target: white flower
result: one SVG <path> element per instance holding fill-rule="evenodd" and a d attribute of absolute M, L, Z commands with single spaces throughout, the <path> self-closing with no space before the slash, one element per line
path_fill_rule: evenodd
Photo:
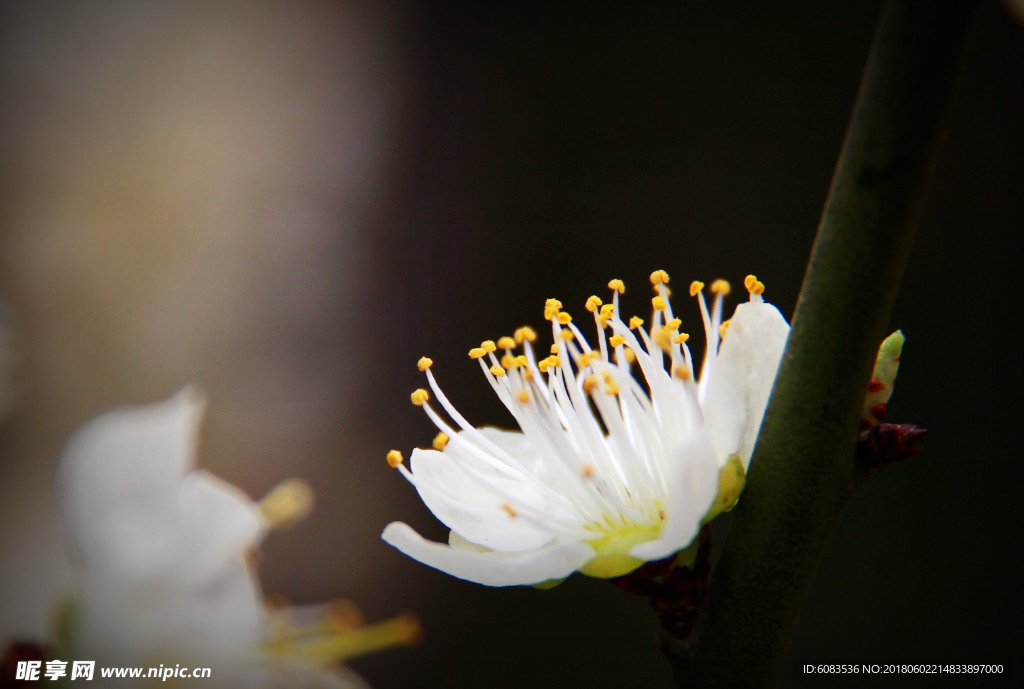
<path fill-rule="evenodd" d="M 318 660 L 339 660 L 328 651 L 313 659 L 298 646 L 306 640 L 301 629 L 289 628 L 288 642 L 275 637 L 282 614 L 267 612 L 250 560 L 268 530 L 308 512 L 312 497 L 304 483 L 288 480 L 257 504 L 224 480 L 193 467 L 197 436 L 205 403 L 195 388 L 186 388 L 164 402 L 109 412 L 83 425 L 68 442 L 60 464 L 58 481 L 74 566 L 75 587 L 65 626 L 67 650 L 80 659 L 96 659 L 98 666 L 211 667 L 212 677 L 202 683 L 213 687 L 349 687 L 366 685 L 327 670 Z M 330 647 L 331 635 L 320 626 L 313 641 Z"/>
<path fill-rule="evenodd" d="M 751 298 L 722 324 L 722 298 L 730 292 L 729 284 L 719 279 L 710 286 L 716 298 L 710 311 L 703 297 L 703 282 L 691 283 L 690 294 L 697 297 L 706 343 L 699 381 L 681 320 L 673 314 L 664 270 L 650 275 L 655 292 L 650 330 L 637 317 L 624 322 L 619 313 L 620 280 L 611 280 L 612 303 L 592 297 L 586 302 L 597 323 L 597 348 L 592 348 L 558 300 L 548 300 L 545 311 L 555 342 L 551 356 L 538 360 L 534 350 L 535 334 L 529 327 L 472 350 L 493 389 L 520 425 L 518 433 L 471 426 L 440 390 L 426 357 L 419 362 L 438 403 L 455 424 L 450 426 L 427 402 L 431 395 L 421 388 L 411 395 L 440 430 L 432 450 L 414 449 L 408 470 L 395 450 L 387 458 L 415 486 L 427 506 L 451 531 L 448 545 L 427 541 L 403 522 L 388 524 L 382 539 L 417 560 L 458 577 L 491 586 L 535 584 L 562 579 L 577 570 L 592 576 L 611 577 L 627 574 L 645 561 L 665 558 L 689 546 L 704 522 L 736 502 L 790 327 L 777 309 L 762 300 L 764 285 L 751 275 L 744 281 Z M 633 364 L 639 368 L 640 379 L 631 374 Z"/>

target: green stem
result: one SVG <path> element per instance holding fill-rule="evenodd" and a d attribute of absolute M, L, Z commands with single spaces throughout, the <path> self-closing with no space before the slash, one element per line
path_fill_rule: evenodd
<path fill-rule="evenodd" d="M 883 338 L 925 200 L 978 0 L 890 0 L 884 10 L 837 167 L 793 321 L 793 327 L 762 429 L 744 493 L 712 583 L 707 624 L 697 646 L 688 650 L 666 633 L 664 647 L 680 687 L 768 687 L 777 681 L 821 550 L 861 473 L 852 459 L 860 411 L 877 348 Z"/>

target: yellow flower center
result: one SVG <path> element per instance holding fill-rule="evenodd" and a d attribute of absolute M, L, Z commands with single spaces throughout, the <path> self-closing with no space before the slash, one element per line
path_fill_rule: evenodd
<path fill-rule="evenodd" d="M 644 561 L 631 556 L 627 553 L 633 546 L 656 539 L 661 530 L 661 524 L 626 525 L 614 528 L 601 527 L 587 527 L 604 535 L 586 543 L 596 551 L 596 557 L 589 562 L 580 570 L 583 574 L 599 578 L 610 578 L 625 575 L 642 565 Z"/>

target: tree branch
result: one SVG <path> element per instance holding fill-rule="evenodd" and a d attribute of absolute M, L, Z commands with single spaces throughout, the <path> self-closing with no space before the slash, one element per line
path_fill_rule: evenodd
<path fill-rule="evenodd" d="M 882 340 L 924 205 L 978 0 L 890 0 L 884 9 L 838 164 L 793 320 L 793 326 L 744 491 L 720 562 L 713 575 L 707 625 L 696 647 L 687 650 L 666 631 L 663 643 L 680 687 L 761 687 L 777 682 L 820 551 L 862 473 L 853 460 L 859 413 L 878 344 Z"/>

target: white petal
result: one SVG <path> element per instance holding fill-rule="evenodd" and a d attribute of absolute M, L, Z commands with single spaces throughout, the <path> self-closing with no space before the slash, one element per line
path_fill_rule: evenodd
<path fill-rule="evenodd" d="M 634 546 L 628 555 L 648 561 L 662 559 L 688 546 L 698 534 L 702 519 L 710 508 L 717 495 L 719 467 L 715 452 L 707 432 L 699 431 L 673 456 L 673 473 L 669 478 L 668 504 L 664 506 L 665 518 L 658 539 Z"/>
<path fill-rule="evenodd" d="M 552 539 L 552 535 L 537 528 L 524 518 L 511 516 L 502 505 L 507 502 L 514 507 L 515 502 L 494 494 L 472 479 L 456 463 L 461 461 L 469 463 L 469 459 L 458 454 L 454 437 L 445 452 L 418 449 L 413 451 L 410 462 L 420 495 L 426 505 L 443 523 L 469 540 L 493 550 L 508 551 L 523 551 L 537 549 Z M 495 486 L 504 493 L 525 503 L 539 504 L 543 501 L 534 488 L 500 474 L 497 470 L 477 464 L 473 464 L 474 469 L 485 476 L 487 484 Z"/>
<path fill-rule="evenodd" d="M 482 427 L 477 429 L 482 435 L 516 461 L 520 467 L 540 484 L 557 491 L 557 486 L 552 482 L 560 480 L 553 475 L 549 461 L 541 456 L 522 431 L 510 431 L 492 427 Z M 539 498 L 542 502 L 545 513 L 561 521 L 579 521 L 581 516 L 573 509 L 572 503 L 563 497 L 557 499 L 549 492 Z"/>
<path fill-rule="evenodd" d="M 477 430 L 487 439 L 511 457 L 515 458 L 523 469 L 535 476 L 543 476 L 548 469 L 523 432 L 505 430 L 494 427 L 482 427 Z"/>
<path fill-rule="evenodd" d="M 72 644 L 85 655 L 94 654 L 105 660 L 127 663 L 157 658 L 223 658 L 243 648 L 260 644 L 265 636 L 265 621 L 261 592 L 248 568 L 240 559 L 236 565 L 202 587 L 194 588 L 174 576 L 115 582 L 100 572 L 83 571 L 78 578 Z"/>
<path fill-rule="evenodd" d="M 260 588 L 248 565 L 238 556 L 230 567 L 222 568 L 218 576 L 204 583 L 201 587 L 191 588 L 176 592 L 167 590 L 163 591 L 166 602 L 174 607 L 174 611 L 158 616 L 157 624 L 176 639 L 180 647 L 187 648 L 195 645 L 197 651 L 205 645 L 211 650 L 218 648 L 230 648 L 259 643 L 264 632 L 265 616 Z"/>
<path fill-rule="evenodd" d="M 450 531 L 449 536 L 449 545 L 454 548 L 476 552 L 493 552 L 485 547 L 467 540 L 455 531 Z"/>
<path fill-rule="evenodd" d="M 400 522 L 393 522 L 387 526 L 382 534 L 383 539 L 407 555 L 425 564 L 462 579 L 491 586 L 529 585 L 566 577 L 581 567 L 595 555 L 593 548 L 578 542 L 552 543 L 545 547 L 530 551 L 514 553 L 502 552 L 477 552 L 425 540 L 409 526 Z"/>
<path fill-rule="evenodd" d="M 703 404 L 705 419 L 720 465 L 724 465 L 729 456 L 737 453 L 747 468 L 789 332 L 789 326 L 776 308 L 768 303 L 747 302 L 738 306 L 731 320 L 727 334 L 721 346 Z"/>
<path fill-rule="evenodd" d="M 180 483 L 178 524 L 179 552 L 185 575 L 195 581 L 203 581 L 219 574 L 227 567 L 240 560 L 263 539 L 265 531 L 258 507 L 238 488 L 204 471 L 197 470 L 186 475 Z"/>
<path fill-rule="evenodd" d="M 176 496 L 180 479 L 193 464 L 197 436 L 204 405 L 202 396 L 195 388 L 187 387 L 167 400 L 154 404 L 127 408 L 103 414 L 82 426 L 67 443 L 60 462 L 58 482 L 67 530 L 82 556 L 88 559 L 101 559 L 126 547 L 121 539 L 175 522 L 177 514 Z"/>

